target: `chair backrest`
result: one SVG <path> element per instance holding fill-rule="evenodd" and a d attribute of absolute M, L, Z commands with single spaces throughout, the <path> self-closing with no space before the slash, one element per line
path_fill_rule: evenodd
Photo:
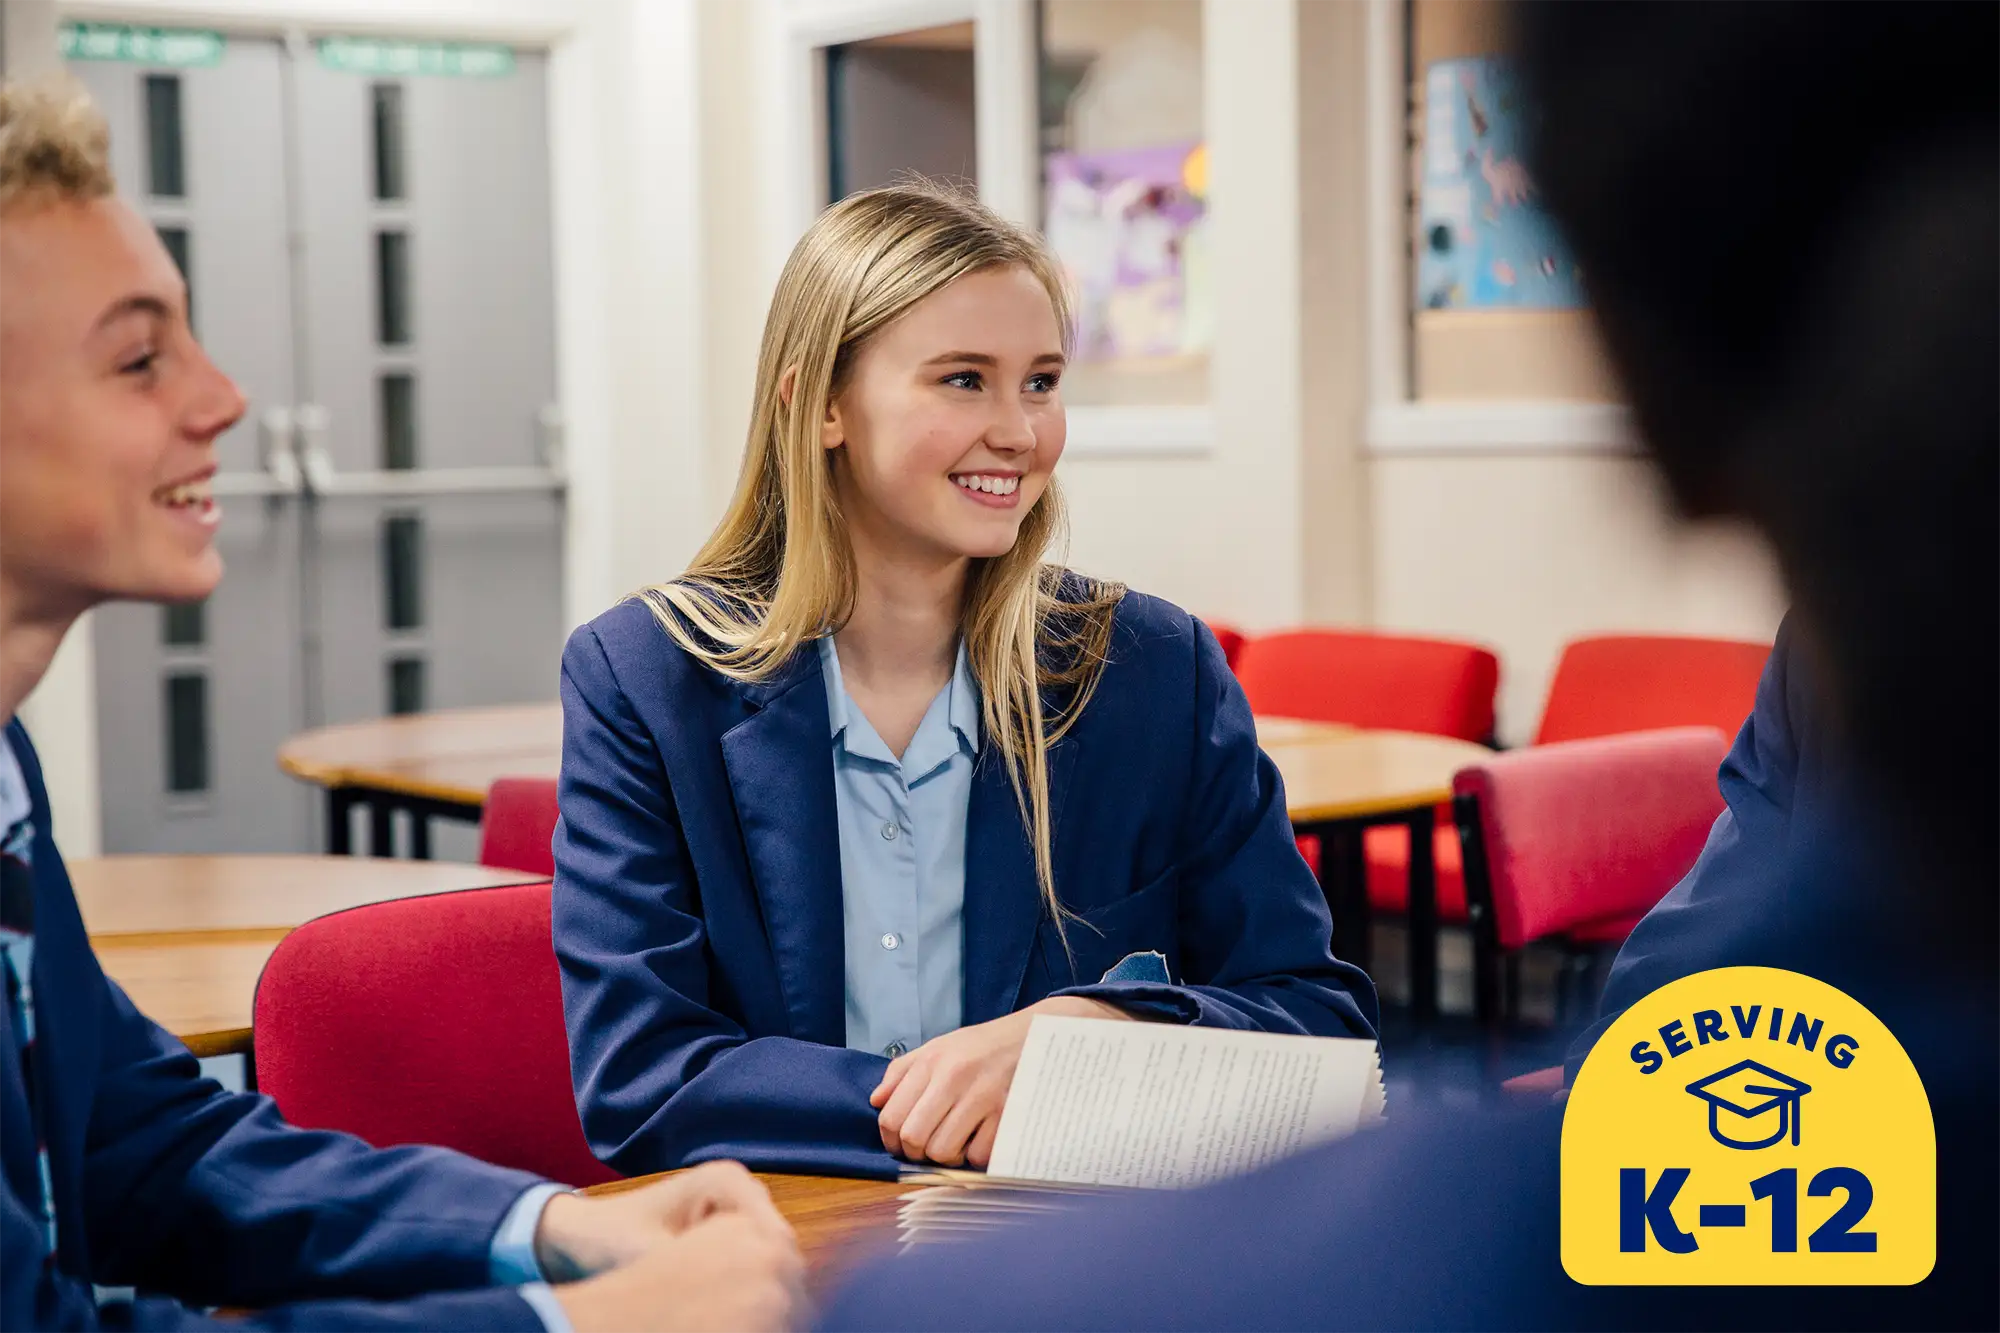
<path fill-rule="evenodd" d="M 1465 850 L 1468 902 L 1489 911 L 1498 945 L 1509 950 L 1587 922 L 1644 914 L 1691 869 L 1723 804 L 1716 775 L 1729 741 L 1716 729 L 1695 726 L 1531 747 L 1496 755 L 1455 775 L 1454 793 Z"/>
<path fill-rule="evenodd" d="M 1226 662 L 1233 670 L 1238 667 L 1243 650 L 1247 642 L 1247 638 L 1241 631 L 1220 622 L 1205 621 L 1224 653 Z"/>
<path fill-rule="evenodd" d="M 553 877 L 552 842 L 558 818 L 557 784 L 553 778 L 510 777 L 496 780 L 490 788 L 482 814 L 479 862 L 483 865 Z"/>
<path fill-rule="evenodd" d="M 1245 645 L 1237 670 L 1254 712 L 1374 728 L 1420 732 L 1483 742 L 1492 736 L 1499 667 L 1497 656 L 1485 648 L 1465 643 L 1355 631 L 1307 630 L 1254 637 Z"/>
<path fill-rule="evenodd" d="M 1713 726 L 1733 738 L 1752 711 L 1757 687 L 1772 645 L 1760 642 L 1676 636 L 1614 635 L 1578 639 L 1565 646 L 1553 677 L 1536 740 L 1537 744 L 1672 727 Z"/>
<path fill-rule="evenodd" d="M 572 1092 L 558 971 L 551 940 L 551 886 L 540 884 L 474 890 L 382 902 L 307 922 L 280 942 L 263 972 L 255 999 L 253 1032 L 259 1083 L 293 1124 L 348 1131 L 376 1145 L 437 1144 L 577 1187 L 618 1178 L 592 1156 L 582 1132 Z"/>

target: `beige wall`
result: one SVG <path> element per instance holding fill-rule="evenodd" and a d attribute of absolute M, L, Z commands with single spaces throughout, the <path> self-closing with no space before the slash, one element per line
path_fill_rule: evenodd
<path fill-rule="evenodd" d="M 1593 632 L 1652 631 L 1769 639 L 1785 603 L 1766 551 L 1757 540 L 1733 529 L 1680 527 L 1667 519 L 1647 465 L 1634 457 L 1555 456 L 1377 458 L 1372 469 L 1376 546 L 1375 608 L 1382 626 L 1473 639 L 1496 648 L 1503 662 L 1499 732 L 1508 743 L 1525 742 L 1535 729 L 1555 656 L 1565 640 Z"/>

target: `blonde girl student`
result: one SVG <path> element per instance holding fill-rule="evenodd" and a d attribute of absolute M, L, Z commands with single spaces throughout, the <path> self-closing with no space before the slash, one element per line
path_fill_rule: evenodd
<path fill-rule="evenodd" d="M 1065 527 L 1055 470 L 1066 440 L 1061 387 L 1070 330 L 1060 269 L 1039 240 L 968 199 L 921 185 L 853 195 L 825 212 L 797 245 L 780 279 L 763 336 L 748 446 L 730 509 L 684 574 L 629 599 L 576 632 L 563 655 L 564 733 L 554 915 L 578 1112 L 596 1154 L 630 1174 L 728 1156 L 762 1168 L 892 1175 L 898 1160 L 985 1164 L 1031 1018 L 1051 1014 L 1370 1037 L 1377 1003 L 1366 975 L 1331 956 L 1329 911 L 1291 836 L 1278 774 L 1257 747 L 1250 710 L 1210 632 L 1178 607 L 1050 564 Z"/>

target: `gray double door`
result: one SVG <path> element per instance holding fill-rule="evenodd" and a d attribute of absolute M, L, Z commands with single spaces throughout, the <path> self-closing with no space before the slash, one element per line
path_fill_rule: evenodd
<path fill-rule="evenodd" d="M 441 708 L 539 700 L 554 695 L 561 632 L 562 532 L 544 56 L 519 50 L 509 72 L 481 77 L 371 75 L 329 66 L 313 41 L 229 37 L 219 62 L 189 69 L 79 60 L 72 67 L 107 113 L 120 188 L 154 223 L 188 279 L 196 335 L 251 399 L 249 415 L 218 442 L 224 583 L 198 607 L 107 606 L 94 616 L 104 845 L 107 852 L 311 851 L 323 845 L 321 801 L 276 768 L 278 746 L 303 728 Z"/>

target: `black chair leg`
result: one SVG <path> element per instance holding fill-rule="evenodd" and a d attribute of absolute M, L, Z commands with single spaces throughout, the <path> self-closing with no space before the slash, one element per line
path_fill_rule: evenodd
<path fill-rule="evenodd" d="M 1473 968 L 1474 1010 L 1476 1022 L 1482 1027 L 1497 1028 L 1503 1017 L 1500 1011 L 1499 961 L 1494 948 L 1487 940 L 1486 933 L 1475 927 L 1472 935 L 1473 951 Z"/>

